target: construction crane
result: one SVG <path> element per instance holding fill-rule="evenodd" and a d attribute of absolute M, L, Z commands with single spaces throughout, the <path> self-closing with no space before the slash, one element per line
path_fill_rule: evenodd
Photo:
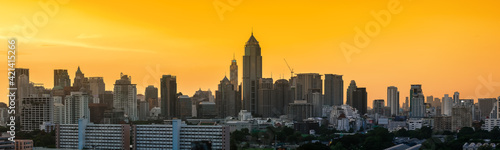
<path fill-rule="evenodd" d="M 291 73 L 291 79 L 293 76 L 294 71 L 293 70 L 289 65 L 286 60 L 285 58 L 284 60 L 289 69 Z"/>

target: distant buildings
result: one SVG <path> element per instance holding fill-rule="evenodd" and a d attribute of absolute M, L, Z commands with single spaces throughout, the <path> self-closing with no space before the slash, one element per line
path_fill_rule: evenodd
<path fill-rule="evenodd" d="M 421 87 L 421 85 L 417 84 L 419 85 L 411 85 L 410 96 L 410 117 L 415 118 L 421 118 L 425 116 L 425 108 L 424 101 L 425 101 L 423 93 Z"/>
<path fill-rule="evenodd" d="M 390 107 L 391 112 L 391 116 L 395 116 L 399 114 L 399 92 L 397 88 L 398 87 L 393 86 L 389 86 L 387 89 L 387 106 Z"/>
<path fill-rule="evenodd" d="M 357 88 L 356 84 L 354 80 L 351 80 L 350 85 L 348 87 L 346 95 L 346 104 L 350 106 L 353 106 L 353 93 Z"/>
<path fill-rule="evenodd" d="M 216 92 L 216 98 L 215 102 L 217 109 L 219 118 L 224 118 L 229 116 L 236 117 L 238 113 L 241 109 L 241 93 L 233 88 L 237 85 L 232 84 L 227 78 L 228 77 L 224 77 L 220 82 L 218 86 L 218 90 Z"/>
<path fill-rule="evenodd" d="M 21 131 L 32 131 L 36 129 L 39 129 L 41 124 L 45 122 L 52 122 L 53 120 L 53 101 L 52 97 L 49 96 L 51 95 L 45 95 L 41 97 L 24 97 L 22 101 L 23 103 L 23 107 L 21 110 L 23 115 L 21 117 Z"/>
<path fill-rule="evenodd" d="M 91 94 L 92 92 L 93 102 L 91 103 L 100 103 L 99 95 L 104 94 L 105 92 L 105 84 L 103 78 L 104 77 L 89 77 L 89 80 L 88 78 Z"/>
<path fill-rule="evenodd" d="M 464 127 L 471 127 L 472 125 L 472 119 L 471 108 L 468 106 L 454 106 L 452 109 L 452 131 L 459 130 Z"/>
<path fill-rule="evenodd" d="M 299 73 L 298 75 L 297 73 L 296 89 L 295 98 L 298 100 L 307 100 L 308 103 L 313 103 L 311 97 L 314 92 L 322 93 L 322 87 L 323 89 L 321 75 L 318 73 Z"/>
<path fill-rule="evenodd" d="M 343 97 L 344 83 L 342 77 L 342 75 L 330 74 L 325 74 L 324 93 L 324 104 L 322 105 L 326 105 L 330 106 L 334 105 L 338 106 L 343 105 Z"/>
<path fill-rule="evenodd" d="M 149 103 L 146 101 L 141 101 L 139 102 L 138 119 L 141 120 L 148 120 L 150 110 L 149 107 Z"/>
<path fill-rule="evenodd" d="M 257 96 L 258 86 L 259 79 L 262 78 L 262 63 L 261 48 L 258 41 L 257 41 L 252 32 L 252 35 L 246 43 L 245 48 L 245 54 L 243 57 L 243 108 L 249 111 L 253 114 L 258 114 L 258 100 Z"/>
<path fill-rule="evenodd" d="M 384 100 L 382 99 L 377 99 L 373 101 L 373 111 L 374 115 L 376 113 L 380 115 L 384 115 Z"/>
<path fill-rule="evenodd" d="M 275 108 L 279 114 L 280 115 L 284 115 L 286 114 L 286 110 L 287 108 L 289 103 L 293 103 L 292 96 L 291 86 L 289 82 L 287 80 L 283 79 L 278 79 L 280 80 L 275 81 L 274 85 L 275 101 L 276 103 Z"/>
<path fill-rule="evenodd" d="M 459 104 L 460 103 L 459 92 L 454 92 L 453 99 L 453 103 L 455 104 Z"/>
<path fill-rule="evenodd" d="M 180 118 L 186 120 L 184 119 L 191 118 L 192 116 L 192 101 L 190 97 L 186 95 L 182 95 L 178 97 L 179 102 L 179 109 L 180 111 L 179 116 Z"/>
<path fill-rule="evenodd" d="M 269 117 L 277 117 L 282 113 L 278 111 L 276 102 L 275 97 L 274 87 L 272 78 L 260 78 L 258 81 L 258 90 L 257 94 L 258 94 L 257 110 L 257 114 L 261 115 L 261 116 L 266 118 Z"/>
<path fill-rule="evenodd" d="M 238 66 L 236 61 L 233 55 L 233 60 L 231 61 L 230 70 L 230 83 L 234 85 L 234 87 L 233 85 L 234 91 L 238 91 L 238 83 L 239 85 L 238 78 Z"/>
<path fill-rule="evenodd" d="M 55 69 L 54 72 L 54 87 L 59 86 L 65 88 L 63 87 L 67 87 L 71 86 L 71 81 L 69 77 L 69 75 L 66 69 Z"/>
<path fill-rule="evenodd" d="M 489 114 L 493 108 L 495 102 L 496 104 L 497 100 L 496 98 L 479 98 L 478 100 L 480 112 L 481 112 L 481 120 L 486 120 L 489 115 Z"/>
<path fill-rule="evenodd" d="M 312 104 L 306 102 L 308 101 L 304 100 L 295 100 L 294 103 L 290 103 L 288 107 L 288 118 L 289 118 L 295 121 L 301 121 L 304 119 L 306 119 L 313 116 L 313 108 Z"/>
<path fill-rule="evenodd" d="M 452 114 L 452 110 L 453 102 L 452 98 L 447 95 L 449 94 L 445 94 L 443 98 L 442 99 L 443 103 L 442 101 L 442 115 L 447 116 L 451 116 Z"/>
<path fill-rule="evenodd" d="M 160 78 L 161 90 L 161 115 L 166 118 L 173 118 L 178 116 L 177 105 L 177 86 L 176 77 L 171 75 L 163 75 L 161 79 Z"/>
<path fill-rule="evenodd" d="M 158 100 L 158 88 L 157 88 L 152 85 L 148 85 L 150 86 L 146 87 L 145 92 L 145 99 L 149 104 L 149 110 L 150 110 L 154 107 L 159 107 Z"/>
<path fill-rule="evenodd" d="M 352 91 L 352 107 L 358 110 L 358 112 L 361 116 L 366 114 L 367 112 L 367 93 L 366 88 L 362 87 L 361 88 L 357 88 Z"/>
<path fill-rule="evenodd" d="M 78 123 L 78 119 L 82 118 L 86 118 L 89 119 L 90 117 L 89 102 L 90 96 L 85 92 L 71 92 L 71 95 L 65 97 L 65 114 L 64 114 L 66 117 L 64 125 L 65 124 L 74 124 Z"/>
<path fill-rule="evenodd" d="M 125 115 L 129 117 L 131 121 L 135 121 L 138 120 L 137 103 L 137 92 L 136 85 L 131 83 L 131 77 L 123 74 L 122 72 L 120 75 L 121 78 L 115 82 L 114 87 L 113 106 L 116 112 L 117 111 L 122 111 Z"/>

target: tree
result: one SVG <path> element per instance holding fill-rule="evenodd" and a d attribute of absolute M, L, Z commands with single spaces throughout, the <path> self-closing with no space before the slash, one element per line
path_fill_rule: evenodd
<path fill-rule="evenodd" d="M 331 146 L 330 149 L 335 150 L 347 150 L 345 147 L 344 148 L 341 142 L 339 142 L 336 144 Z"/>
<path fill-rule="evenodd" d="M 325 145 L 320 143 L 321 142 L 317 142 L 315 143 L 310 143 L 304 144 L 298 147 L 297 150 L 330 150 L 330 148 L 329 147 Z"/>

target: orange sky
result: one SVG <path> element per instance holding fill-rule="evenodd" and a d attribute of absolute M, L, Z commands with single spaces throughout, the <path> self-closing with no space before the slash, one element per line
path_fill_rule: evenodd
<path fill-rule="evenodd" d="M 398 87 L 401 94 L 401 105 L 408 94 L 412 83 L 422 84 L 424 96 L 433 95 L 438 98 L 459 90 L 461 98 L 500 97 L 500 74 L 498 59 L 500 55 L 500 1 L 492 0 L 471 1 L 391 0 L 364 1 L 358 0 L 327 0 L 314 2 L 233 0 L 175 1 L 170 0 L 153 2 L 142 1 L 130 2 L 119 1 L 20 0 L 18 1 L 1 1 L 0 18 L 0 38 L 5 41 L 0 43 L 2 59 L 7 57 L 7 37 L 16 36 L 19 41 L 17 57 L 17 67 L 30 68 L 30 81 L 44 84 L 48 89 L 53 87 L 53 69 L 68 69 L 72 80 L 79 65 L 87 77 L 103 76 L 108 90 L 112 90 L 114 82 L 121 72 L 132 76 L 132 82 L 138 85 L 138 93 L 144 93 L 144 88 L 150 84 L 158 86 L 161 74 L 177 75 L 178 91 L 191 96 L 198 88 L 214 90 L 224 75 L 229 75 L 229 65 L 234 53 L 240 69 L 240 83 L 244 44 L 248 39 L 252 29 L 262 48 L 263 62 L 263 77 L 273 76 L 276 80 L 282 75 L 288 79 L 291 75 L 282 58 L 287 60 L 296 73 L 316 72 L 321 74 L 332 73 L 344 75 L 345 89 L 351 80 L 356 80 L 358 86 L 367 87 L 369 107 L 374 99 L 386 99 L 387 87 L 393 85 Z M 365 26 L 377 21 L 370 12 L 388 11 L 388 5 L 399 8 L 400 12 L 392 15 L 386 26 L 380 26 L 378 34 L 370 38 L 370 43 L 359 49 L 361 51 L 346 58 L 339 45 L 344 42 L 355 46 L 356 27 L 365 32 Z M 7 88 L 7 67 L 5 59 L 0 70 L 2 87 Z M 26 19 L 35 26 L 36 32 L 23 29 Z M 39 3 L 52 3 L 57 4 L 47 8 Z M 225 9 L 225 13 L 218 13 L 216 8 Z M 0 95 L 7 95 L 7 89 L 0 91 Z M 7 102 L 7 96 L 0 101 Z"/>

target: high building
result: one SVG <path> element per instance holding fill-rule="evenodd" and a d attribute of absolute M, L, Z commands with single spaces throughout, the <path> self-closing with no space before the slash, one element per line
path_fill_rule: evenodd
<path fill-rule="evenodd" d="M 12 88 L 16 88 L 17 90 L 17 92 L 15 96 L 15 100 L 14 100 L 16 105 L 15 110 L 17 112 L 21 112 L 15 114 L 16 118 L 16 124 L 19 124 L 20 126 L 20 117 L 22 114 L 21 109 L 23 106 L 23 104 L 21 102 L 23 98 L 23 97 L 27 97 L 28 93 L 27 90 L 29 82 L 29 69 L 27 68 L 15 68 L 15 74 L 14 85 L 9 87 Z M 23 94 L 23 91 L 26 91 L 26 94 Z"/>
<path fill-rule="evenodd" d="M 52 122 L 53 120 L 53 99 L 47 94 L 46 94 L 41 97 L 24 97 L 22 101 L 23 101 L 23 108 L 21 109 L 23 116 L 22 114 L 21 121 L 21 131 L 32 131 L 36 129 L 40 129 L 40 125 L 44 123 L 45 122 Z"/>
<path fill-rule="evenodd" d="M 313 108 L 312 104 L 306 102 L 308 101 L 304 100 L 295 100 L 294 103 L 290 103 L 288 107 L 288 118 L 289 118 L 295 121 L 301 121 L 304 119 L 306 119 L 313 116 Z"/>
<path fill-rule="evenodd" d="M 357 88 L 356 84 L 354 80 L 351 80 L 350 84 L 347 90 L 346 97 L 346 104 L 352 107 L 353 105 L 353 93 Z"/>
<path fill-rule="evenodd" d="M 112 109 L 113 107 L 113 103 L 114 95 L 112 91 L 105 91 L 104 93 L 99 95 L 100 104 L 101 103 L 107 104 L 106 105 L 108 109 Z"/>
<path fill-rule="evenodd" d="M 493 108 L 494 104 L 497 101 L 496 98 L 479 98 L 478 100 L 480 112 L 481 112 L 481 120 L 487 119 L 488 116 Z"/>
<path fill-rule="evenodd" d="M 140 101 L 139 104 L 139 120 L 148 120 L 149 114 L 149 103 L 146 101 Z"/>
<path fill-rule="evenodd" d="M 103 80 L 103 77 L 89 77 L 89 83 L 91 94 L 92 92 L 93 102 L 91 103 L 102 103 L 100 102 L 99 95 L 106 93 L 105 92 L 105 84 Z"/>
<path fill-rule="evenodd" d="M 394 116 L 399 114 L 399 92 L 397 88 L 398 87 L 393 86 L 389 86 L 387 89 L 387 106 L 390 107 L 390 112 L 391 116 Z"/>
<path fill-rule="evenodd" d="M 459 106 L 454 106 L 452 109 L 452 130 L 455 131 L 459 130 L 463 127 L 471 127 L 472 125 L 472 119 L 471 108 L 467 106 L 461 106 L 457 105 Z"/>
<path fill-rule="evenodd" d="M 233 60 L 231 61 L 230 70 L 230 83 L 234 85 L 234 87 L 233 85 L 234 91 L 238 91 L 238 66 L 236 61 L 234 57 L 234 54 L 233 56 Z"/>
<path fill-rule="evenodd" d="M 425 107 L 424 103 L 425 99 L 421 88 L 421 85 L 417 84 L 415 85 L 411 85 L 410 96 L 410 117 L 415 118 L 420 118 L 425 116 Z"/>
<path fill-rule="evenodd" d="M 443 98 L 442 99 L 443 103 L 442 101 L 442 115 L 445 116 L 451 116 L 452 114 L 452 110 L 453 102 L 452 98 L 447 95 L 449 94 L 445 94 Z"/>
<path fill-rule="evenodd" d="M 210 89 L 209 89 L 206 91 L 202 91 L 201 88 L 199 90 L 195 92 L 191 98 L 193 104 L 192 113 L 193 117 L 197 117 L 198 112 L 197 108 L 199 107 L 200 102 L 215 102 L 215 98 Z M 240 86 L 240 94 L 241 92 L 241 84 Z"/>
<path fill-rule="evenodd" d="M 56 148 L 61 149 L 117 149 L 130 150 L 130 130 L 130 125 L 126 124 L 93 124 L 86 119 L 82 118 L 79 119 L 77 124 L 57 124 L 55 128 L 56 144 Z"/>
<path fill-rule="evenodd" d="M 280 115 L 285 115 L 286 113 L 286 109 L 289 103 L 293 103 L 293 101 L 291 97 L 292 93 L 291 94 L 291 89 L 290 85 L 288 81 L 284 79 L 280 79 L 280 80 L 275 81 L 274 86 L 275 99 L 276 103 L 276 108 Z"/>
<path fill-rule="evenodd" d="M 356 88 L 356 89 L 352 91 L 352 107 L 356 109 L 361 116 L 362 116 L 367 113 L 367 93 L 366 88 L 362 87 L 358 88 Z"/>
<path fill-rule="evenodd" d="M 324 97 L 324 105 L 332 106 L 333 105 L 339 106 L 343 105 L 343 95 L 344 85 L 342 77 L 342 75 L 330 74 L 325 74 Z"/>
<path fill-rule="evenodd" d="M 54 87 L 58 86 L 63 87 L 67 87 L 71 86 L 71 81 L 69 77 L 69 75 L 66 69 L 55 69 L 54 72 Z"/>
<path fill-rule="evenodd" d="M 131 84 L 131 77 L 123 74 L 122 72 L 120 75 L 121 78 L 115 82 L 114 87 L 113 106 L 116 112 L 117 111 L 121 111 L 127 116 L 128 116 L 131 121 L 135 121 L 138 120 L 137 105 L 137 93 L 136 84 Z"/>
<path fill-rule="evenodd" d="M 311 103 L 313 106 L 313 117 L 322 117 L 323 111 L 322 113 L 323 107 L 322 94 L 318 91 L 314 91 L 308 96 L 311 98 L 308 98 Z"/>
<path fill-rule="evenodd" d="M 309 100 L 311 94 L 315 92 L 323 93 L 322 92 L 322 82 L 321 75 L 317 73 L 299 73 L 301 74 L 297 74 L 297 79 L 296 86 L 297 88 L 295 97 L 300 100 L 307 100 L 309 104 L 313 102 L 310 98 Z"/>
<path fill-rule="evenodd" d="M 61 102 L 63 101 L 61 96 L 53 96 L 53 123 L 56 124 L 62 124 L 66 123 L 66 116 L 65 105 Z"/>
<path fill-rule="evenodd" d="M 453 103 L 455 104 L 459 104 L 460 102 L 459 96 L 459 92 L 454 92 L 453 99 Z"/>
<path fill-rule="evenodd" d="M 65 112 L 66 120 L 65 124 L 74 124 L 78 123 L 78 119 L 83 118 L 89 119 L 90 117 L 90 111 L 88 106 L 90 97 L 86 92 L 71 92 L 71 95 L 65 97 Z"/>
<path fill-rule="evenodd" d="M 374 114 L 377 113 L 380 115 L 384 115 L 384 100 L 382 99 L 377 99 L 373 101 L 373 112 Z"/>
<path fill-rule="evenodd" d="M 278 114 L 280 114 L 277 109 L 276 106 L 275 96 L 273 84 L 273 79 L 271 78 L 260 78 L 258 84 L 258 91 L 257 114 L 261 115 L 263 117 L 277 117 Z"/>
<path fill-rule="evenodd" d="M 85 77 L 85 76 L 80 69 L 80 67 L 78 67 L 77 71 L 76 71 L 74 80 L 73 85 L 74 90 L 78 91 L 83 88 L 86 89 L 84 90 L 90 90 L 88 78 Z M 88 91 L 86 92 L 89 93 Z"/>
<path fill-rule="evenodd" d="M 190 97 L 186 95 L 182 95 L 178 97 L 179 103 L 179 107 L 180 111 L 179 113 L 179 117 L 184 120 L 192 117 L 192 109 L 193 109 L 192 105 L 192 101 Z"/>
<path fill-rule="evenodd" d="M 158 100 L 158 88 L 157 88 L 152 85 L 148 85 L 150 86 L 146 87 L 145 92 L 145 99 L 149 104 L 149 110 L 150 110 L 155 107 L 159 107 Z"/>
<path fill-rule="evenodd" d="M 168 75 L 163 75 L 161 79 L 160 78 L 161 90 L 161 115 L 166 118 L 173 118 L 178 116 L 177 113 L 177 87 L 176 76 Z"/>
<path fill-rule="evenodd" d="M 171 149 L 188 150 L 194 147 L 195 143 L 204 142 L 210 143 L 211 147 L 207 147 L 207 149 L 211 149 L 230 150 L 230 129 L 228 126 L 216 125 L 188 125 L 181 122 L 181 120 L 170 120 L 166 124 L 152 125 L 132 125 L 132 133 L 133 147 L 138 150 L 161 149 Z"/>
<path fill-rule="evenodd" d="M 197 116 L 198 118 L 209 119 L 215 118 L 218 114 L 216 113 L 218 112 L 216 106 L 217 105 L 213 102 L 203 101 L 204 102 L 199 102 L 199 104 L 197 106 Z"/>
<path fill-rule="evenodd" d="M 107 105 L 103 103 L 89 103 L 88 106 L 90 112 L 90 116 L 89 121 L 96 124 L 100 124 L 104 123 L 104 115 L 107 109 Z"/>
<path fill-rule="evenodd" d="M 441 131 L 452 131 L 452 116 L 438 116 L 434 117 L 434 130 Z"/>
<path fill-rule="evenodd" d="M 216 105 L 218 113 L 217 117 L 224 118 L 230 116 L 235 117 L 239 114 L 238 113 L 241 109 L 241 95 L 239 91 L 235 90 L 234 86 L 237 86 L 233 84 L 226 78 L 228 77 L 224 77 L 220 82 L 218 86 L 218 90 L 216 92 Z"/>
<path fill-rule="evenodd" d="M 252 32 L 252 35 L 246 43 L 245 48 L 245 54 L 243 57 L 243 109 L 248 110 L 253 114 L 257 114 L 258 104 L 257 106 L 258 101 L 257 96 L 258 87 L 258 82 L 261 77 L 262 79 L 262 63 L 261 48 L 258 41 L 257 41 Z"/>

